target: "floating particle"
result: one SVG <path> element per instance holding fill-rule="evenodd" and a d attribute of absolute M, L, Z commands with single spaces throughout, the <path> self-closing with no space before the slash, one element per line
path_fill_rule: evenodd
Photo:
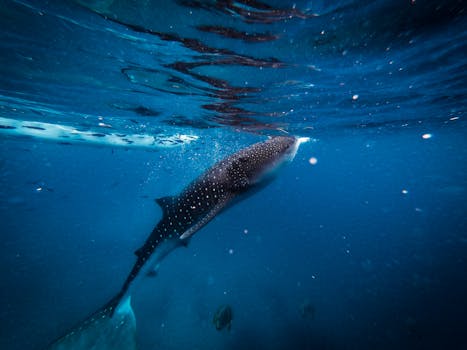
<path fill-rule="evenodd" d="M 98 125 L 100 127 L 111 128 L 113 127 L 109 124 L 103 123 L 104 122 L 99 122 Z"/>
<path fill-rule="evenodd" d="M 229 251 L 228 251 L 231 256 L 234 252 L 234 250 L 233 249 L 229 249 Z"/>
<path fill-rule="evenodd" d="M 354 94 L 352 97 L 352 100 L 356 101 L 359 97 L 359 95 L 358 94 Z"/>
<path fill-rule="evenodd" d="M 313 157 L 312 156 L 309 160 L 309 163 L 312 165 L 316 165 L 318 161 L 317 158 Z"/>
<path fill-rule="evenodd" d="M 244 234 L 248 234 L 248 229 L 244 229 L 243 232 Z"/>
<path fill-rule="evenodd" d="M 426 133 L 422 135 L 423 140 L 424 139 L 428 139 L 432 138 L 432 134 L 428 133 Z"/>
<path fill-rule="evenodd" d="M 408 190 L 404 189 L 400 192 L 403 194 L 408 194 Z"/>

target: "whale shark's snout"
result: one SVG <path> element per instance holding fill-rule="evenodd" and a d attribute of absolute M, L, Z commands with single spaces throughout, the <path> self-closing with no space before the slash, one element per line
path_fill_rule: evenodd
<path fill-rule="evenodd" d="M 304 143 L 311 141 L 309 137 L 288 137 L 288 139 L 291 139 L 289 148 L 287 152 L 288 152 L 289 159 L 287 160 L 291 161 L 294 159 L 301 144 Z M 280 140 L 277 141 L 281 142 Z"/>
<path fill-rule="evenodd" d="M 309 141 L 310 139 L 305 137 L 281 136 L 277 136 L 271 138 L 264 142 L 253 145 L 235 154 L 234 154 L 242 163 L 241 167 L 248 180 L 250 185 L 253 185 L 259 183 L 275 174 L 279 168 L 283 165 L 293 160 L 301 144 Z"/>
<path fill-rule="evenodd" d="M 279 156 L 285 156 L 290 157 L 286 160 L 293 160 L 301 144 L 311 141 L 309 137 L 304 137 L 282 136 L 277 136 L 270 139 L 264 143 L 270 143 L 273 148 L 275 148 L 276 154 Z"/>

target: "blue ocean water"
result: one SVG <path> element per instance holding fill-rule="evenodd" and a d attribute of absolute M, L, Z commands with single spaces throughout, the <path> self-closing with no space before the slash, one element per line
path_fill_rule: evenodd
<path fill-rule="evenodd" d="M 145 240 L 162 215 L 153 198 L 176 194 L 217 160 L 270 136 L 288 134 L 312 138 L 268 187 L 225 211 L 194 236 L 187 248 L 176 250 L 165 259 L 158 274 L 133 292 L 132 301 L 137 323 L 139 349 L 467 349 L 467 226 L 466 71 L 467 33 L 464 1 L 285 1 L 215 0 L 131 1 L 107 0 L 47 1 L 3 0 L 0 4 L 0 207 L 1 349 L 41 349 L 105 303 L 120 288 L 135 260 L 134 252 Z M 231 330 L 217 331 L 211 320 L 218 307 L 227 303 L 234 310 Z"/>

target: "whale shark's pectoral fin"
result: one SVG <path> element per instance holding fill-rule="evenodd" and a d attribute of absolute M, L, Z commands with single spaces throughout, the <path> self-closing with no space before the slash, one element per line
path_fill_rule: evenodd
<path fill-rule="evenodd" d="M 228 203 L 233 196 L 228 195 L 223 198 L 214 206 L 209 210 L 205 216 L 204 216 L 197 222 L 182 234 L 180 238 L 182 241 L 187 239 L 204 226 L 218 214 Z"/>

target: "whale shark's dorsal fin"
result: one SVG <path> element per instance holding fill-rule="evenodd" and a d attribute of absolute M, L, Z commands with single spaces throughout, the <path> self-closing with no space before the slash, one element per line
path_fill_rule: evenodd
<path fill-rule="evenodd" d="M 161 222 L 165 217 L 170 217 L 170 213 L 172 213 L 177 209 L 174 209 L 175 204 L 176 206 L 177 201 L 177 197 L 173 196 L 163 196 L 165 197 L 156 198 L 155 201 L 160 207 L 162 211 L 162 217 Z M 147 251 L 147 247 L 143 245 L 143 246 L 137 249 L 134 253 L 134 254 L 140 258 L 144 256 L 145 255 Z"/>
<path fill-rule="evenodd" d="M 164 197 L 156 198 L 155 200 L 162 210 L 164 217 L 169 212 L 173 205 L 174 201 L 174 196 L 166 196 Z"/>

